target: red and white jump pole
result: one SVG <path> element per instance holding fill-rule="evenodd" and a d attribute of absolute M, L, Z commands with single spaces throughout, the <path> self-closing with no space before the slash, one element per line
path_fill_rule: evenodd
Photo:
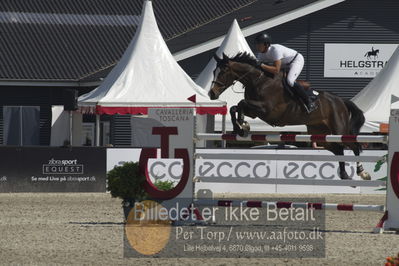
<path fill-rule="evenodd" d="M 318 135 L 311 135 L 289 134 L 272 134 L 268 135 L 262 134 L 250 134 L 245 137 L 241 137 L 235 134 L 224 134 L 202 133 L 197 133 L 196 138 L 199 140 L 215 140 L 246 141 L 275 142 L 281 142 L 285 141 L 290 142 L 318 142 L 320 143 L 325 142 L 346 143 L 350 142 L 369 143 L 388 143 L 388 137 L 384 135 Z"/>

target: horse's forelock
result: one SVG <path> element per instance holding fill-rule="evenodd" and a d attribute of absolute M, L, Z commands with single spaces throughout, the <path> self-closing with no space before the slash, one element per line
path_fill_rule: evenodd
<path fill-rule="evenodd" d="M 217 68 L 220 68 L 226 66 L 228 63 L 228 59 L 223 58 L 222 60 L 216 62 L 218 63 L 216 64 Z"/>

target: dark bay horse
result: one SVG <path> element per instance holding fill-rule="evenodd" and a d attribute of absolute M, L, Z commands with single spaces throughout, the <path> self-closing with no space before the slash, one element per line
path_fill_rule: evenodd
<path fill-rule="evenodd" d="M 225 55 L 222 58 L 214 57 L 217 62 L 217 66 L 215 70 L 215 79 L 209 93 L 210 99 L 216 99 L 228 88 L 237 81 L 241 82 L 245 88 L 244 99 L 230 109 L 234 131 L 240 135 L 245 135 L 245 125 L 244 116 L 255 118 L 257 117 L 269 124 L 275 126 L 298 125 L 307 125 L 308 134 L 357 135 L 365 121 L 363 112 L 352 102 L 326 92 L 320 92 L 317 100 L 319 108 L 309 114 L 304 109 L 301 103 L 286 90 L 283 85 L 284 76 L 282 72 L 276 75 L 270 74 L 260 69 L 256 59 L 246 53 L 239 53 L 234 57 L 230 58 Z M 357 157 L 361 151 L 360 143 L 324 143 L 320 144 L 336 155 L 343 155 L 345 146 L 351 149 Z M 357 174 L 366 180 L 370 179 L 370 175 L 364 170 L 361 163 L 357 163 Z M 339 162 L 339 174 L 341 179 L 350 179 L 345 169 L 345 162 Z M 237 111 L 238 117 L 235 116 Z"/>

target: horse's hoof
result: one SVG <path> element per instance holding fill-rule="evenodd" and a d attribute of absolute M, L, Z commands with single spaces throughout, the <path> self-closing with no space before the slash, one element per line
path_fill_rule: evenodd
<path fill-rule="evenodd" d="M 240 124 L 236 123 L 239 125 L 239 129 L 233 131 L 233 134 L 236 134 L 240 136 L 241 137 L 247 137 L 249 133 L 250 129 L 250 126 L 248 122 L 244 121 L 243 120 L 242 124 Z"/>
<path fill-rule="evenodd" d="M 245 129 L 242 130 L 242 135 L 239 136 L 243 137 L 248 137 L 249 133 L 249 131 Z"/>
<path fill-rule="evenodd" d="M 364 180 L 371 180 L 371 176 L 367 171 L 363 171 L 358 175 Z"/>
<path fill-rule="evenodd" d="M 350 178 L 346 172 L 341 172 L 339 175 L 342 180 L 350 180 L 353 178 Z"/>
<path fill-rule="evenodd" d="M 239 130 L 238 130 L 237 134 L 241 137 L 246 137 L 248 134 L 249 133 L 244 131 L 246 130 L 241 129 Z"/>
<path fill-rule="evenodd" d="M 250 124 L 246 121 L 245 121 L 241 124 L 241 128 L 248 133 L 249 131 L 250 133 Z"/>

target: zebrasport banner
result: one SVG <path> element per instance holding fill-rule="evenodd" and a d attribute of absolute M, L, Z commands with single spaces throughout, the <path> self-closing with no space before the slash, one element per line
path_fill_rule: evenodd
<path fill-rule="evenodd" d="M 70 148 L 38 147 L 0 147 L 0 192 L 106 192 L 106 152 L 105 148 L 74 147 Z"/>

